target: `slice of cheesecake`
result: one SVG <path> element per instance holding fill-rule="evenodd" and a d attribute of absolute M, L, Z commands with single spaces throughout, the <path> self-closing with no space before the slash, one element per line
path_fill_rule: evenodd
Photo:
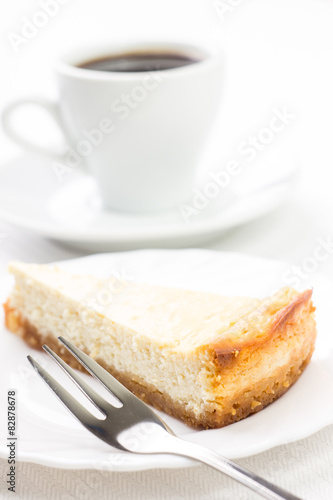
<path fill-rule="evenodd" d="M 54 266 L 41 266 L 33 264 L 12 263 L 9 268 L 15 276 L 16 284 L 5 306 L 6 324 L 9 330 L 20 335 L 32 346 L 39 348 L 46 343 L 74 367 L 81 367 L 56 340 L 61 334 L 95 359 L 141 399 L 194 426 L 221 427 L 259 411 L 284 393 L 298 378 L 310 360 L 314 347 L 316 330 L 310 290 L 300 293 L 290 288 L 284 288 L 270 297 L 263 300 L 253 298 L 225 297 L 214 294 L 183 290 L 124 281 L 120 287 L 115 286 L 114 280 L 102 280 L 92 276 L 73 275 Z"/>

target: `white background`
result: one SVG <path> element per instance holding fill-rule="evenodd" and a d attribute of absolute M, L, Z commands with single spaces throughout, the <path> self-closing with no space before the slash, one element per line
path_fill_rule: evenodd
<path fill-rule="evenodd" d="M 9 32 L 19 34 L 25 17 L 29 19 L 41 8 L 37 0 L 17 0 L 0 4 L 1 53 L 0 108 L 16 97 L 35 95 L 57 98 L 52 69 L 55 58 L 73 47 L 115 40 L 184 39 L 198 43 L 202 41 L 219 45 L 225 57 L 225 80 L 221 113 L 211 147 L 212 157 L 223 166 L 226 161 L 235 157 L 239 143 L 266 125 L 274 108 L 286 106 L 296 116 L 291 125 L 270 144 L 266 154 L 273 156 L 283 150 L 301 170 L 301 178 L 291 199 L 273 213 L 244 227 L 232 231 L 219 240 L 205 246 L 210 248 L 242 251 L 261 256 L 277 258 L 299 264 L 314 253 L 318 238 L 328 238 L 332 233 L 333 198 L 332 194 L 333 138 L 333 2 L 329 0 L 244 0 L 220 17 L 212 0 L 121 0 L 72 0 L 25 45 L 16 53 L 8 40 Z M 244 464 L 259 473 L 271 459 L 280 464 L 280 478 L 286 478 L 285 486 L 291 487 L 294 479 L 307 485 L 303 491 L 312 493 L 306 498 L 331 499 L 333 486 L 329 474 L 333 456 L 325 447 L 322 434 L 301 445 L 285 447 L 278 452 L 267 453 L 262 460 L 248 459 Z M 3 270 L 7 261 L 12 258 L 26 260 L 47 261 L 79 255 L 79 253 L 32 236 L 24 235 L 0 221 L 0 265 Z M 161 498 L 171 498 L 171 493 L 167 496 L 165 483 L 174 481 L 174 487 L 168 486 L 176 498 L 181 498 L 185 490 L 179 486 L 186 474 L 188 480 L 197 481 L 199 497 L 204 498 L 206 480 L 218 482 L 218 478 L 202 471 L 197 474 L 187 473 L 174 475 L 168 472 L 160 476 L 159 490 Z M 54 131 L 39 114 L 26 114 L 17 120 L 22 132 L 42 143 L 52 143 Z M 52 476 L 56 490 L 61 481 L 69 481 L 65 494 L 79 479 L 75 474 L 71 476 L 25 468 L 26 482 L 38 491 L 29 474 L 42 474 L 44 479 Z M 210 498 L 251 498 L 228 482 L 222 483 L 211 493 Z M 0 133 L 0 162 L 6 162 L 23 152 Z M 130 494 L 134 499 L 136 481 L 147 482 L 147 492 L 154 478 L 146 473 L 127 478 Z M 333 278 L 333 258 L 329 256 L 318 265 L 318 270 Z M 325 434 L 325 442 L 333 439 L 331 431 Z M 238 3 L 226 0 L 224 4 Z"/>

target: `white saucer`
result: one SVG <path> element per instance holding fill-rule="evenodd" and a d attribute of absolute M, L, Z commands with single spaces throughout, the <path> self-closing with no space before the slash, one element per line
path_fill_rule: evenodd
<path fill-rule="evenodd" d="M 4 390 L 15 389 L 17 393 L 18 421 L 18 459 L 59 468 L 131 471 L 158 468 L 176 468 L 195 465 L 194 461 L 171 455 L 138 455 L 122 452 L 109 446 L 87 431 L 59 402 L 32 369 L 26 358 L 31 353 L 47 370 L 61 378 L 69 390 L 72 386 L 67 377 L 60 373 L 45 353 L 33 350 L 18 337 L 7 331 L 3 325 L 3 311 L 0 309 L 0 334 L 1 338 L 0 363 L 2 370 L 1 386 Z M 333 352 L 332 319 L 333 283 L 326 277 L 313 273 L 304 287 L 313 286 L 318 334 L 315 351 L 311 362 L 295 385 L 284 395 L 261 412 L 222 429 L 194 430 L 178 420 L 160 412 L 161 416 L 177 435 L 191 442 L 197 443 L 217 451 L 232 459 L 236 459 L 258 453 L 276 446 L 306 437 L 333 422 L 333 398 L 329 395 L 333 382 Z M 290 265 L 275 261 L 240 254 L 195 249 L 191 250 L 145 250 L 95 255 L 61 262 L 59 266 L 73 272 L 105 276 L 110 274 L 130 276 L 132 280 L 230 295 L 265 297 L 286 284 L 283 278 Z M 10 276 L 0 276 L 0 302 L 4 302 L 10 291 L 13 281 Z M 5 422 L 1 422 L 3 438 L 0 442 L 0 458 L 8 458 L 5 435 Z M 90 377 L 89 381 L 97 391 L 100 385 Z"/>
<path fill-rule="evenodd" d="M 215 199 L 210 201 L 206 207 L 186 220 L 179 208 L 165 212 L 135 215 L 106 211 L 102 208 L 94 180 L 78 171 L 68 174 L 63 182 L 59 181 L 52 168 L 50 160 L 39 157 L 27 156 L 0 167 L 0 218 L 21 228 L 27 229 L 46 237 L 91 251 L 125 250 L 148 247 L 172 247 L 195 246 L 215 237 L 227 230 L 259 217 L 276 207 L 284 201 L 290 190 L 294 173 L 292 168 L 288 171 L 281 174 L 281 165 L 276 168 L 265 168 L 269 172 L 279 172 L 280 177 L 263 181 L 261 173 L 259 183 L 251 177 L 252 187 L 249 187 L 242 174 L 243 187 L 239 190 L 239 179 L 233 179 L 228 188 L 224 188 Z"/>

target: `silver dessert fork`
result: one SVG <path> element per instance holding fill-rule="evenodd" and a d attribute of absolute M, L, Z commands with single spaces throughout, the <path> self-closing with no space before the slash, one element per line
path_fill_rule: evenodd
<path fill-rule="evenodd" d="M 97 418 L 80 403 L 53 377 L 30 356 L 27 357 L 33 367 L 55 394 L 75 417 L 94 435 L 116 448 L 134 453 L 147 454 L 174 454 L 192 458 L 209 465 L 231 477 L 265 498 L 271 500 L 302 500 L 240 466 L 212 450 L 176 437 L 172 431 L 154 411 L 129 391 L 95 361 L 63 337 L 59 337 L 60 341 L 75 358 L 121 403 L 121 407 L 115 407 L 99 394 L 56 354 L 46 344 L 42 347 L 50 355 L 101 413 L 101 418 Z"/>

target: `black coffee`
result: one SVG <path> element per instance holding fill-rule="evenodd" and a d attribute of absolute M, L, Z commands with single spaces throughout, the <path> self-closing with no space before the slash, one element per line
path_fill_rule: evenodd
<path fill-rule="evenodd" d="M 149 52 L 146 53 L 131 53 L 97 59 L 82 64 L 78 67 L 86 69 L 113 72 L 140 72 L 171 69 L 186 66 L 200 61 L 184 54 Z"/>

